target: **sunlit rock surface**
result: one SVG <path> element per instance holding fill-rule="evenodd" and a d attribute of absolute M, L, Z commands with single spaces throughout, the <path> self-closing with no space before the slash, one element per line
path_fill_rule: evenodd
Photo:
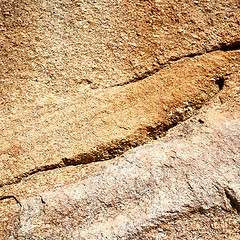
<path fill-rule="evenodd" d="M 97 1 L 28 1 L 0 1 L 0 218 L 0 239 L 202 239 L 239 239 L 240 186 L 239 181 L 240 138 L 239 105 L 240 98 L 239 5 L 238 1 L 115 1 L 111 0 Z"/>

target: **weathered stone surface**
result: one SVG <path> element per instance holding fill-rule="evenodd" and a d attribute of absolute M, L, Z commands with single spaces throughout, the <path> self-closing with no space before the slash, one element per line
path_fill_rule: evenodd
<path fill-rule="evenodd" d="M 0 239 L 123 239 L 194 238 L 198 237 L 239 239 L 239 157 L 239 71 L 240 67 L 239 34 L 239 4 L 238 0 L 220 1 L 180 1 L 106 0 L 102 1 L 40 0 L 36 1 L 24 0 L 0 0 L 0 217 Z M 174 128 L 162 139 L 167 130 L 197 113 L 201 106 L 205 106 L 198 115 Z M 183 229 L 182 233 L 177 232 L 181 225 Z M 204 227 L 199 231 L 200 221 Z M 121 156 L 131 148 L 135 149 Z M 154 142 L 137 148 L 150 141 Z"/>
<path fill-rule="evenodd" d="M 219 81 L 223 80 L 228 74 L 232 74 L 239 69 L 240 57 L 239 50 L 226 52 L 218 51 L 191 58 L 185 58 L 167 66 L 152 76 L 141 81 L 113 88 L 85 91 L 68 99 L 63 97 L 49 96 L 39 99 L 25 108 L 13 109 L 9 112 L 6 106 L 2 107 L 1 124 L 1 130 L 0 162 L 1 166 L 0 173 L 1 185 L 7 184 L 18 181 L 24 176 L 40 170 L 60 167 L 65 165 L 95 161 L 109 158 L 128 149 L 132 146 L 138 145 L 154 137 L 153 131 L 160 132 L 166 128 L 187 117 L 219 91 Z"/>
<path fill-rule="evenodd" d="M 118 1 L 112 0 L 100 1 L 60 1 L 55 0 L 28 1 L 7 1 L 1 0 L 0 31 L 1 56 L 0 79 L 1 102 L 0 115 L 0 186 L 21 180 L 22 177 L 41 170 L 60 167 L 67 165 L 110 158 L 134 146 L 141 144 L 154 137 L 153 131 L 160 132 L 189 116 L 194 109 L 198 108 L 220 90 L 215 82 L 236 71 L 239 66 L 239 52 L 224 52 L 215 50 L 226 50 L 238 47 L 239 10 L 237 1 L 203 1 L 199 2 L 177 1 Z"/>
<path fill-rule="evenodd" d="M 7 199 L 1 200 L 1 204 L 11 200 L 11 209 L 7 204 L 8 216 L 12 216 L 11 220 L 3 216 L 1 226 L 5 226 L 4 232 L 9 240 L 11 235 L 21 239 L 139 239 L 152 239 L 161 238 L 165 239 L 187 237 L 211 237 L 218 240 L 221 236 L 230 239 L 238 239 L 240 235 L 239 228 L 240 218 L 237 214 L 240 210 L 240 181 L 239 177 L 240 167 L 240 120 L 240 77 L 239 72 L 226 77 L 224 89 L 206 106 L 194 117 L 171 129 L 165 137 L 134 149 L 120 157 L 108 161 L 77 166 L 73 166 L 37 173 L 24 179 L 19 183 L 1 188 L 1 195 Z M 179 226 L 185 226 L 181 235 L 177 230 Z M 192 225 L 188 218 L 192 215 Z M 188 233 L 187 228 L 193 231 Z M 199 226 L 202 222 L 205 226 Z"/>
<path fill-rule="evenodd" d="M 67 94 L 68 92 L 81 90 L 84 84 L 88 84 L 105 86 L 119 84 L 133 80 L 157 69 L 162 64 L 170 60 L 219 48 L 221 44 L 231 43 L 239 38 L 239 0 L 215 0 L 211 1 L 203 0 L 197 2 L 185 0 L 176 1 L 112 0 L 95 1 L 79 0 L 74 1 L 70 0 L 41 0 L 37 1 L 27 0 L 0 0 L 1 11 L 0 20 L 1 53 L 0 72 L 8 86 L 18 88 L 14 90 L 24 98 L 42 96 L 42 91 L 54 94 Z M 35 94 L 31 96 L 34 89 Z"/>

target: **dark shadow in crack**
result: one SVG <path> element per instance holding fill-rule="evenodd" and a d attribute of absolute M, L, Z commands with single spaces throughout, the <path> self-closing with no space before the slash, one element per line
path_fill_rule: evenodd
<path fill-rule="evenodd" d="M 229 44 L 224 43 L 220 44 L 220 50 L 224 51 L 228 51 L 239 50 L 240 48 L 240 40 L 237 40 L 231 43 L 227 43 Z"/>
<path fill-rule="evenodd" d="M 162 122 L 156 123 L 155 127 L 151 127 L 147 126 L 144 128 L 137 130 L 137 132 L 132 135 L 127 137 L 124 139 L 118 139 L 100 146 L 96 146 L 93 150 L 78 155 L 71 158 L 63 158 L 60 163 L 44 166 L 34 169 L 29 172 L 23 174 L 12 179 L 6 183 L 0 185 L 0 187 L 17 183 L 23 179 L 36 173 L 51 170 L 68 166 L 73 165 L 88 164 L 92 162 L 96 162 L 109 160 L 121 155 L 125 152 L 131 149 L 146 143 L 150 141 L 150 140 L 154 140 L 165 135 L 169 129 L 175 126 L 179 123 L 187 119 L 195 114 L 197 110 L 201 108 L 206 102 L 197 102 L 193 103 L 192 102 L 190 107 L 194 110 L 190 115 L 187 111 L 182 114 L 177 113 L 173 113 L 172 117 L 166 119 Z M 217 50 L 221 50 L 228 51 L 233 50 L 240 49 L 240 41 L 236 41 L 228 44 L 221 44 L 215 49 L 207 52 L 212 52 Z M 224 86 L 225 77 L 232 74 L 229 73 L 224 76 L 220 76 L 215 78 L 215 82 L 218 86 L 219 90 L 218 92 L 222 90 Z M 150 75 L 155 74 L 158 70 L 156 69 L 152 72 L 148 72 L 144 76 L 129 82 L 119 85 L 112 86 L 112 87 L 124 85 L 137 81 L 142 80 Z M 194 53 L 183 57 L 178 58 L 170 59 L 170 61 L 176 61 L 181 59 L 185 57 L 194 57 L 199 55 L 203 55 L 205 53 Z M 163 64 L 163 65 L 159 67 L 163 67 L 167 64 Z"/>
<path fill-rule="evenodd" d="M 132 135 L 129 136 L 124 139 L 120 139 L 95 147 L 92 151 L 88 152 L 82 153 L 72 158 L 63 158 L 62 160 L 65 166 L 84 164 L 88 164 L 93 162 L 97 162 L 109 160 L 121 155 L 131 149 L 137 147 L 146 143 L 152 140 L 155 140 L 166 135 L 167 131 L 175 126 L 179 123 L 189 118 L 188 111 L 181 113 L 177 112 L 173 113 L 171 117 L 166 119 L 162 122 L 157 124 L 153 127 L 149 126 L 139 129 Z M 190 107 L 196 111 L 201 108 L 203 104 L 195 104 L 193 103 Z"/>
<path fill-rule="evenodd" d="M 218 86 L 220 91 L 221 90 L 223 89 L 225 80 L 224 77 L 220 77 L 216 78 L 216 83 Z"/>
<path fill-rule="evenodd" d="M 6 196 L 0 197 L 0 201 L 8 199 L 14 199 L 19 206 L 22 207 L 21 203 L 20 202 L 15 196 L 11 195 L 10 196 Z"/>
<path fill-rule="evenodd" d="M 133 77 L 133 78 L 126 82 L 125 82 L 110 86 L 111 87 L 116 87 L 123 86 L 128 84 L 137 82 L 142 80 L 155 74 L 160 71 L 160 70 L 173 62 L 179 61 L 180 60 L 184 58 L 192 58 L 198 56 L 205 55 L 203 54 L 210 53 L 216 51 L 228 51 L 239 50 L 240 48 L 240 40 L 237 40 L 230 43 L 220 43 L 219 45 L 213 46 L 210 50 L 206 50 L 206 49 L 200 52 L 195 52 L 187 54 L 188 55 L 173 57 L 169 59 L 169 60 L 162 64 L 158 63 L 158 67 L 153 69 L 154 70 L 144 72 L 142 75 Z M 222 89 L 223 85 L 219 85 L 220 90 Z"/>
<path fill-rule="evenodd" d="M 224 190 L 227 198 L 229 199 L 229 202 L 232 208 L 236 210 L 239 215 L 240 215 L 240 203 L 236 197 L 232 189 L 226 188 Z"/>

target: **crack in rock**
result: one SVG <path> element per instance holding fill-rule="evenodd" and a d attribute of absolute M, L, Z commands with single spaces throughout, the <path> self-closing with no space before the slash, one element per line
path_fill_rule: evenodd
<path fill-rule="evenodd" d="M 15 184 L 19 182 L 23 179 L 35 174 L 39 172 L 43 172 L 65 167 L 73 165 L 73 166 L 83 164 L 89 164 L 93 162 L 106 161 L 114 158 L 121 155 L 131 149 L 146 143 L 151 140 L 155 140 L 162 137 L 166 134 L 168 130 L 174 127 L 181 122 L 186 120 L 193 115 L 186 116 L 188 112 L 180 113 L 176 112 L 171 119 L 169 119 L 168 123 L 163 122 L 155 127 L 151 127 L 149 126 L 139 130 L 141 134 L 145 135 L 145 140 L 144 138 L 140 141 L 136 138 L 134 140 L 134 135 L 127 139 L 116 140 L 107 144 L 103 145 L 97 146 L 95 151 L 87 152 L 83 153 L 73 158 L 62 158 L 61 162 L 57 164 L 43 166 L 40 168 L 33 169 L 31 172 L 27 172 L 21 175 L 16 178 L 5 184 L 1 184 L 0 187 Z M 226 76 L 216 77 L 215 83 L 219 86 L 219 91 L 221 91 L 224 85 L 224 77 L 231 75 L 226 73 Z M 198 110 L 204 105 L 202 103 L 200 106 L 196 105 L 190 105 L 191 109 Z"/>
<path fill-rule="evenodd" d="M 21 202 L 17 199 L 18 198 L 13 195 L 7 195 L 9 196 L 4 196 L 0 197 L 0 201 L 2 201 L 8 199 L 14 199 L 17 204 L 21 207 L 22 207 Z"/>
<path fill-rule="evenodd" d="M 233 189 L 228 188 L 224 188 L 224 191 L 226 196 L 229 201 L 230 204 L 233 210 L 234 208 L 240 216 L 240 202 L 236 195 L 236 194 Z"/>
<path fill-rule="evenodd" d="M 224 85 L 225 78 L 232 73 L 227 72 L 225 75 L 221 74 L 222 75 L 211 74 L 214 76 L 213 80 L 218 89 L 214 91 L 210 89 L 209 92 L 204 89 L 198 88 L 201 92 L 202 90 L 207 97 L 204 99 L 194 99 L 187 103 L 188 104 L 186 109 L 178 110 L 177 108 L 169 114 L 161 121 L 151 125 L 147 125 L 141 128 L 138 127 L 137 130 L 124 138 L 116 139 L 100 145 L 96 146 L 88 151 L 83 151 L 82 153 L 74 155 L 74 157 L 65 157 L 61 158 L 59 162 L 55 164 L 51 164 L 39 167 L 36 167 L 30 171 L 24 173 L 14 177 L 12 179 L 1 184 L 0 187 L 17 183 L 21 181 L 21 180 L 39 172 L 47 171 L 72 165 L 88 164 L 92 162 L 103 161 L 111 159 L 121 155 L 125 152 L 132 148 L 136 147 L 145 143 L 151 140 L 157 139 L 162 136 L 170 129 L 175 126 L 179 123 L 189 118 L 208 101 L 217 94 L 223 89 Z M 225 47 L 226 51 L 232 50 L 233 46 L 240 46 L 236 44 L 233 44 L 228 47 L 229 48 Z"/>
<path fill-rule="evenodd" d="M 168 130 L 174 127 L 181 122 L 186 120 L 194 114 L 187 115 L 187 111 L 183 113 L 176 112 L 167 122 L 163 122 L 155 127 L 148 126 L 142 129 L 139 129 L 140 134 L 144 136 L 140 141 L 137 137 L 131 136 L 129 138 L 125 139 L 116 140 L 107 144 L 102 145 L 98 146 L 93 150 L 89 152 L 82 153 L 73 158 L 62 158 L 61 162 L 57 164 L 42 166 L 44 167 L 34 169 L 30 172 L 25 173 L 5 184 L 1 184 L 0 187 L 1 187 L 18 183 L 23 179 L 33 175 L 39 172 L 51 171 L 52 170 L 69 166 L 74 166 L 84 164 L 89 164 L 93 162 L 105 161 L 110 160 L 116 157 L 120 156 L 132 148 L 134 148 L 144 144 L 152 140 L 156 140 L 160 137 L 162 137 L 166 134 Z M 224 81 L 225 76 L 217 77 L 215 81 L 219 88 L 219 91 L 221 91 L 224 85 Z M 195 111 L 200 109 L 204 104 L 203 102 L 201 105 L 192 105 L 189 107 Z M 230 74 L 225 75 L 229 77 Z"/>
<path fill-rule="evenodd" d="M 165 67 L 172 63 L 180 60 L 186 58 L 192 58 L 194 57 L 203 55 L 207 53 L 211 53 L 217 51 L 222 51 L 226 52 L 228 51 L 239 50 L 240 48 L 240 41 L 238 40 L 237 40 L 230 43 L 221 43 L 216 46 L 212 47 L 212 49 L 211 50 L 207 50 L 200 52 L 191 53 L 180 57 L 174 57 L 169 59 L 166 63 L 162 64 L 159 64 L 158 62 L 159 67 L 154 69 L 153 70 L 144 72 L 141 76 L 138 76 L 126 82 L 121 83 L 110 86 L 110 87 L 114 87 L 123 86 L 128 84 L 137 82 L 142 80 L 155 74 L 160 70 Z"/>

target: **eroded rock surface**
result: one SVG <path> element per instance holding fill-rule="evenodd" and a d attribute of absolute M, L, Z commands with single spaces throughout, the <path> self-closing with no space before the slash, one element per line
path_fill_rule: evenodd
<path fill-rule="evenodd" d="M 168 61 L 190 55 L 218 49 L 223 45 L 231 43 L 239 39 L 239 0 L 212 1 L 202 0 L 197 2 L 185 0 L 177 1 L 172 0 L 168 1 L 118 0 L 89 1 L 85 0 L 42 0 L 38 1 L 26 0 L 0 0 L 1 9 L 0 22 L 1 29 L 0 33 L 1 41 L 1 74 L 11 88 L 15 87 L 17 93 L 26 98 L 31 94 L 33 99 L 44 91 L 55 94 L 81 90 L 84 84 L 107 86 L 125 83 L 157 70 L 160 66 Z M 32 90 L 36 93 L 32 95 Z"/>
<path fill-rule="evenodd" d="M 1 119 L 1 142 L 0 163 L 2 167 L 0 171 L 1 185 L 19 181 L 25 176 L 41 170 L 55 168 L 73 164 L 86 163 L 110 158 L 129 149 L 130 147 L 139 145 L 156 136 L 155 135 L 190 115 L 218 92 L 221 87 L 218 81 L 224 81 L 227 75 L 232 74 L 239 70 L 239 51 L 232 51 L 228 52 L 219 51 L 199 56 L 180 60 L 164 68 L 152 76 L 141 81 L 118 87 L 92 91 L 85 91 L 69 99 L 46 96 L 33 104 L 29 104 L 25 109 L 11 109 L 11 114 L 2 107 L 3 113 Z"/>
<path fill-rule="evenodd" d="M 7 205 L 8 212 L 2 214 L 13 217 L 9 220 L 6 216 L 1 217 L 5 233 L 20 239 L 55 239 L 59 238 L 64 239 L 142 239 L 154 239 L 161 235 L 164 240 L 171 236 L 180 237 L 188 236 L 190 238 L 199 234 L 203 237 L 211 236 L 217 238 L 221 236 L 233 239 L 239 239 L 240 184 L 239 174 L 240 166 L 240 131 L 239 111 L 240 105 L 240 89 L 239 72 L 227 77 L 223 90 L 205 107 L 194 117 L 171 129 L 165 137 L 134 149 L 120 157 L 109 161 L 77 166 L 73 166 L 37 173 L 24 179 L 19 183 L 1 188 L 1 195 L 6 197 L 0 203 L 11 200 L 11 208 Z M 176 229 L 176 224 L 186 226 L 194 231 L 190 233 L 184 228 L 181 235 Z M 204 227 L 193 225 L 195 220 L 195 225 L 200 221 L 205 222 Z M 190 224 L 190 220 L 186 220 L 192 213 L 194 221 Z M 13 195 L 17 200 L 9 198 Z M 223 224 L 222 229 L 218 224 Z M 210 219 L 209 223 L 206 219 Z"/>
<path fill-rule="evenodd" d="M 181 239 L 186 238 L 239 239 L 240 183 L 239 179 L 240 157 L 240 94 L 239 1 L 117 1 L 113 0 L 95 1 L 44 1 L 6 1 L 0 0 L 0 77 L 0 239 Z"/>

